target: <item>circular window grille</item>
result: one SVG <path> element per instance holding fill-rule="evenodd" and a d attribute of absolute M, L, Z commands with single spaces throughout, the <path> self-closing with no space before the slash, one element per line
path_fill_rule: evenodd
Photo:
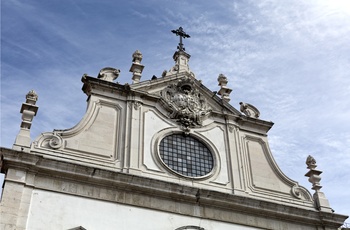
<path fill-rule="evenodd" d="M 194 177 L 200 177 L 206 175 L 212 171 L 213 167 L 213 158 L 212 154 L 208 148 L 201 142 L 197 139 L 191 136 L 186 136 L 179 134 L 175 134 L 164 137 L 161 141 L 159 148 L 160 152 L 160 156 L 163 161 L 169 168 L 178 173 L 185 176 Z"/>

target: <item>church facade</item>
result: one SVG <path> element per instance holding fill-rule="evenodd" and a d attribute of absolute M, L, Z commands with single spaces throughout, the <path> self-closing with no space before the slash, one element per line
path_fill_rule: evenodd
<path fill-rule="evenodd" d="M 175 64 L 169 71 L 164 71 L 161 77 L 142 81 L 142 54 L 138 51 L 134 52 L 130 71 L 132 75 L 132 84 L 120 84 L 114 82 L 120 71 L 114 68 L 103 68 L 97 77 L 82 75 L 83 91 L 87 96 L 87 111 L 81 121 L 73 128 L 43 133 L 32 142 L 29 137 L 31 122 L 39 109 L 36 105 L 37 95 L 31 90 L 21 108 L 22 118 L 21 128 L 12 149 L 1 148 L 1 172 L 5 174 L 5 178 L 0 209 L 1 213 L 0 225 L 1 229 L 160 229 L 164 230 L 197 229 L 205 230 L 238 229 L 338 229 L 348 216 L 333 213 L 326 197 L 320 190 L 321 171 L 316 168 L 316 161 L 310 155 L 307 161 L 307 176 L 312 185 L 313 194 L 285 175 L 278 167 L 269 149 L 267 133 L 274 123 L 259 119 L 260 112 L 252 105 L 241 101 L 239 110 L 229 104 L 231 89 L 227 87 L 227 78 L 221 73 L 218 77 L 219 92 L 213 92 L 201 83 L 189 67 L 190 56 L 183 47 L 182 38 L 190 37 L 180 28 L 172 32 L 180 37 L 180 43 L 173 57 Z"/>

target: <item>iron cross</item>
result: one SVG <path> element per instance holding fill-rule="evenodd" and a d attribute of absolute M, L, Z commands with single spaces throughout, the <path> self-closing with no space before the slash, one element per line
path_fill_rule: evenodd
<path fill-rule="evenodd" d="M 178 47 L 176 47 L 180 50 L 178 51 L 185 51 L 185 48 L 183 47 L 182 38 L 190 38 L 190 36 L 184 32 L 182 27 L 179 27 L 179 29 L 170 31 L 176 34 L 176 36 L 180 36 L 180 42 Z"/>

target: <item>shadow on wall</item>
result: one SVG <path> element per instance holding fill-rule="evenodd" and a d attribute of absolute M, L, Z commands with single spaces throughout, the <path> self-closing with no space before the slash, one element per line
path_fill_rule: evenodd
<path fill-rule="evenodd" d="M 0 191 L 0 200 L 1 202 L 3 188 L 4 184 L 4 180 L 5 174 L 0 173 L 0 186 L 1 184 Z"/>

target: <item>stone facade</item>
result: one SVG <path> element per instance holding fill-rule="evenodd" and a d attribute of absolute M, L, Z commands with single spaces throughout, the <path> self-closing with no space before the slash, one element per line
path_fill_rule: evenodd
<path fill-rule="evenodd" d="M 318 186 L 314 197 L 308 190 L 284 175 L 275 162 L 268 145 L 267 133 L 274 123 L 259 119 L 260 112 L 252 105 L 242 102 L 240 112 L 229 104 L 229 95 L 232 90 L 227 87 L 227 78 L 221 73 L 218 78 L 220 97 L 203 85 L 190 70 L 188 63 L 190 55 L 185 52 L 183 47 L 174 53 L 175 66 L 164 72 L 162 77 L 144 81 L 140 81 L 143 68 L 141 51 L 133 53 L 132 74 L 132 84 L 120 84 L 114 82 L 120 71 L 110 67 L 102 69 L 97 78 L 86 75 L 82 76 L 83 90 L 88 98 L 88 107 L 85 115 L 77 125 L 70 129 L 42 133 L 32 144 L 27 143 L 30 127 L 23 127 L 12 149 L 1 148 L 1 171 L 6 174 L 1 205 L 1 229 L 192 229 L 338 229 L 347 217 L 343 215 L 333 213 L 324 195 Z M 312 166 L 308 175 L 311 183 L 316 184 L 321 171 Z M 35 108 L 29 120 L 35 115 L 37 108 L 33 103 L 28 108 Z M 166 142 L 166 137 L 175 138 L 171 143 Z"/>

